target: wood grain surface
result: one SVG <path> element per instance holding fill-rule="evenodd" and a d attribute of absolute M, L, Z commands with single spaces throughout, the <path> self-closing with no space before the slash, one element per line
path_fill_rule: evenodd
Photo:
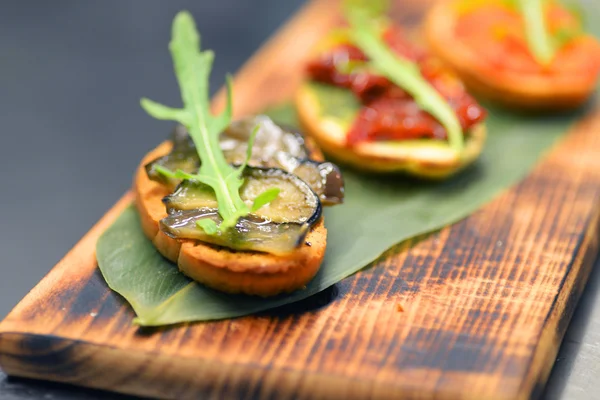
<path fill-rule="evenodd" d="M 107 287 L 96 266 L 94 249 L 97 238 L 132 200 L 127 193 L 0 324 L 0 365 L 8 374 L 57 381 L 139 395 L 166 398 L 346 398 L 527 399 L 539 395 L 555 359 L 556 352 L 598 252 L 600 176 L 600 112 L 593 111 L 576 126 L 561 144 L 550 152 L 525 180 L 467 219 L 437 233 L 393 248 L 377 264 L 302 302 L 270 312 L 232 320 L 178 326 L 166 329 L 139 329 L 131 324 L 134 315 L 128 305 Z M 306 5 L 237 75 L 235 113 L 241 115 L 256 112 L 288 98 L 300 80 L 301 61 L 310 47 L 337 19 L 337 2 L 316 0 Z M 400 22 L 413 25 L 429 2 L 401 1 L 394 14 Z M 222 104 L 222 92 L 216 99 L 215 108 Z"/>

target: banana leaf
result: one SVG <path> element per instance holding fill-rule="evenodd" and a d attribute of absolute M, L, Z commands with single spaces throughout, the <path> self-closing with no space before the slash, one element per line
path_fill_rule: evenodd
<path fill-rule="evenodd" d="M 478 162 L 450 180 L 439 182 L 426 182 L 405 178 L 365 175 L 343 168 L 346 190 L 345 204 L 325 209 L 325 221 L 328 232 L 328 243 L 324 262 L 319 272 L 306 288 L 289 295 L 265 299 L 239 295 L 230 295 L 215 291 L 191 280 L 179 273 L 176 266 L 161 256 L 142 232 L 136 210 L 131 206 L 103 233 L 97 244 L 97 258 L 100 269 L 109 287 L 123 296 L 131 305 L 137 316 L 134 323 L 144 326 L 155 326 L 238 317 L 274 308 L 304 299 L 321 291 L 368 266 L 392 246 L 408 239 L 443 228 L 470 215 L 501 192 L 521 180 L 542 156 L 565 134 L 569 127 L 585 110 L 567 115 L 548 117 L 519 116 L 487 105 L 490 114 L 487 121 L 488 139 L 484 152 Z M 295 124 L 295 115 L 292 107 L 288 105 L 269 112 L 272 118 L 281 123 Z"/>

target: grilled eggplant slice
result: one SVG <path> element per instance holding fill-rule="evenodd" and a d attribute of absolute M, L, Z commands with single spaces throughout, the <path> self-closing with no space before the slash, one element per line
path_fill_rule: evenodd
<path fill-rule="evenodd" d="M 309 158 L 309 153 L 302 135 L 289 128 L 282 127 L 274 123 L 269 117 L 263 115 L 242 119 L 234 122 L 221 134 L 220 143 L 228 163 L 235 165 L 240 165 L 244 162 L 247 152 L 248 141 L 255 127 L 259 126 L 252 150 L 252 156 L 248 163 L 249 166 L 263 168 L 278 168 L 298 176 L 308 184 L 318 196 L 323 205 L 333 205 L 342 203 L 344 196 L 344 183 L 340 170 L 336 165 L 329 162 L 318 162 Z M 182 181 L 166 177 L 157 170 L 156 166 L 161 166 L 172 171 L 181 170 L 188 173 L 195 173 L 201 164 L 193 143 L 186 130 L 182 125 L 177 125 L 171 136 L 173 147 L 172 151 L 167 155 L 154 160 L 145 166 L 149 178 L 166 185 L 172 190 Z"/>
<path fill-rule="evenodd" d="M 268 116 L 259 115 L 234 121 L 221 135 L 221 147 L 228 161 L 234 164 L 240 164 L 245 160 L 248 142 L 253 131 L 258 124 L 259 128 L 254 141 L 251 161 L 257 166 L 268 167 L 276 167 L 286 170 L 290 167 L 288 158 L 281 158 L 282 154 L 301 160 L 309 159 L 309 153 L 301 134 L 290 129 L 281 127 L 272 121 Z"/>
<path fill-rule="evenodd" d="M 340 170 L 336 165 L 330 162 L 324 162 L 320 163 L 312 160 L 305 160 L 295 168 L 288 171 L 294 174 L 307 183 L 318 195 L 324 206 L 329 206 L 343 203 L 344 193 L 344 184 Z"/>
<path fill-rule="evenodd" d="M 174 171 L 181 170 L 187 173 L 193 173 L 197 172 L 200 166 L 200 161 L 194 144 L 186 129 L 181 125 L 177 125 L 174 129 L 171 134 L 172 149 L 170 153 L 164 156 L 160 157 L 145 165 L 146 172 L 149 178 L 166 186 L 172 190 L 182 181 L 165 176 L 158 171 L 157 166 L 163 167 L 169 170 Z"/>
<path fill-rule="evenodd" d="M 182 273 L 194 280 L 218 290 L 229 293 L 241 293 L 266 297 L 295 291 L 303 287 L 315 276 L 323 261 L 327 243 L 327 231 L 324 225 L 324 218 L 320 218 L 309 230 L 304 240 L 304 244 L 284 256 L 261 252 L 247 251 L 234 251 L 224 247 L 213 245 L 196 240 L 174 239 L 160 229 L 161 220 L 169 216 L 162 200 L 173 192 L 167 186 L 149 178 L 146 167 L 150 162 L 170 153 L 173 146 L 171 142 L 165 141 L 146 155 L 140 163 L 135 175 L 133 190 L 135 198 L 135 204 L 140 216 L 140 224 L 144 233 L 162 255 L 174 263 Z"/>
<path fill-rule="evenodd" d="M 196 224 L 199 220 L 207 218 L 213 220 L 217 225 L 222 221 L 217 211 L 217 203 L 212 189 L 202 183 L 184 180 L 173 193 L 164 199 L 169 215 L 160 221 L 160 229 L 170 237 L 178 239 L 192 239 L 241 251 L 254 251 L 280 255 L 288 254 L 302 244 L 311 227 L 321 218 L 322 210 L 320 201 L 309 185 L 297 176 L 276 168 L 263 168 L 247 167 L 244 172 L 245 181 L 240 193 L 243 200 L 251 204 L 256 196 L 268 189 L 276 187 L 280 189 L 278 197 L 270 203 L 251 214 L 240 219 L 237 225 L 224 233 L 209 235 Z"/>

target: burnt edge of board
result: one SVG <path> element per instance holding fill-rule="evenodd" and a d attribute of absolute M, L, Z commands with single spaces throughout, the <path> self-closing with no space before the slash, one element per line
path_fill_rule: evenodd
<path fill-rule="evenodd" d="M 531 380 L 525 379 L 521 388 L 532 399 L 538 399 L 543 395 L 547 381 L 552 371 L 556 357 L 580 299 L 587 285 L 589 276 L 600 257 L 599 253 L 600 249 L 600 208 L 594 215 L 590 216 L 585 233 L 581 237 L 577 245 L 575 256 L 569 265 L 560 286 L 560 290 L 554 300 L 550 311 L 544 323 L 544 327 L 555 323 L 555 329 L 543 329 L 541 338 L 534 354 L 532 354 L 530 366 L 527 376 L 532 378 Z M 541 344 L 542 340 L 552 341 L 555 345 L 550 347 L 552 351 L 543 352 L 544 348 Z M 572 290 L 568 291 L 562 290 L 571 280 Z M 530 380 L 531 388 L 525 386 Z M 578 264 L 580 268 L 572 268 Z"/>
<path fill-rule="evenodd" d="M 339 384 L 346 388 L 345 398 L 359 399 L 372 394 L 372 383 L 368 380 L 359 380 L 349 377 L 309 372 L 302 372 L 286 369 L 276 370 L 272 367 L 251 366 L 240 364 L 227 365 L 215 361 L 178 357 L 177 368 L 173 368 L 173 361 L 169 356 L 154 352 L 128 351 L 127 362 L 123 362 L 123 352 L 120 348 L 50 335 L 5 332 L 0 334 L 0 346 L 3 350 L 0 356 L 0 362 L 9 376 L 50 381 L 96 389 L 110 387 L 113 392 L 145 397 L 176 398 L 196 398 L 200 396 L 212 396 L 243 399 L 283 397 L 310 396 L 310 393 L 298 391 L 298 381 L 311 382 L 303 388 L 319 385 L 325 398 L 335 399 L 340 395 Z M 416 394 L 399 386 L 390 385 L 380 388 L 387 398 Z M 262 382 L 261 377 L 277 371 L 277 382 Z M 282 382 L 289 384 L 284 386 L 295 388 L 289 393 L 281 393 L 279 389 Z M 110 375 L 104 374 L 103 370 L 111 370 Z"/>
<path fill-rule="evenodd" d="M 174 361 L 170 356 L 151 351 L 127 351 L 128 363 L 123 363 L 123 350 L 117 347 L 67 338 L 56 335 L 42 335 L 10 331 L 0 333 L 0 364 L 9 376 L 46 380 L 98 389 L 110 387 L 112 391 L 132 395 L 170 398 L 225 395 L 237 398 L 249 398 L 274 396 L 291 397 L 307 395 L 297 383 L 301 380 L 321 387 L 329 385 L 335 380 L 348 389 L 346 398 L 359 398 L 373 394 L 372 382 L 348 377 L 327 375 L 246 364 L 228 365 L 212 360 L 178 357 L 177 373 L 169 372 Z M 521 395 L 536 399 L 542 393 L 555 356 L 596 259 L 599 248 L 600 212 L 588 219 L 586 230 L 579 239 L 574 256 L 568 267 L 545 324 L 556 324 L 555 329 L 542 330 L 547 337 L 540 339 L 553 341 L 553 346 L 538 345 L 536 352 L 532 354 L 527 378 L 520 390 Z M 103 300 L 99 313 L 92 324 L 99 323 L 114 316 L 116 311 L 123 310 L 125 303 L 105 285 L 100 284 L 102 278 L 97 269 L 79 288 L 76 298 L 85 302 Z M 389 385 L 378 387 L 382 398 L 415 394 L 410 388 Z M 279 392 L 280 386 L 261 381 L 266 374 L 276 374 L 279 381 L 287 381 L 292 392 L 284 394 Z M 129 310 L 121 315 L 119 324 L 129 322 L 134 314 Z M 330 393 L 324 392 L 327 398 L 336 398 L 340 394 L 337 388 Z M 326 301 L 337 295 L 337 289 L 332 289 L 333 293 L 325 293 Z M 440 399 L 451 393 L 438 392 Z"/>

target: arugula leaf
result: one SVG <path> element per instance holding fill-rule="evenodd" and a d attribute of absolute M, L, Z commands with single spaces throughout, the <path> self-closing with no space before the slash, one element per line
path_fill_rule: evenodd
<path fill-rule="evenodd" d="M 225 230 L 236 225 L 239 218 L 250 213 L 250 209 L 240 197 L 239 191 L 244 181 L 241 175 L 247 163 L 238 168 L 234 168 L 227 163 L 219 142 L 219 135 L 232 121 L 232 86 L 230 76 L 227 77 L 227 104 L 225 109 L 219 116 L 210 114 L 209 91 L 209 77 L 214 56 L 213 51 L 200 51 L 200 37 L 193 18 L 188 11 L 182 11 L 176 15 L 172 28 L 172 37 L 169 47 L 173 60 L 175 73 L 180 89 L 184 106 L 181 110 L 165 106 L 145 98 L 141 98 L 141 106 L 149 114 L 157 119 L 178 121 L 187 128 L 196 148 L 202 164 L 197 174 L 186 174 L 181 171 L 173 173 L 164 168 L 158 172 L 181 178 L 199 181 L 211 187 L 214 191 L 217 201 L 219 214 L 223 219 L 219 227 L 220 230 Z M 202 225 L 205 230 L 213 231 L 212 226 Z M 252 137 L 248 152 L 251 154 Z"/>
<path fill-rule="evenodd" d="M 273 187 L 266 190 L 255 198 L 251 210 L 253 212 L 257 210 L 276 199 L 280 192 L 280 189 L 276 187 Z"/>
<path fill-rule="evenodd" d="M 457 152 L 462 152 L 464 141 L 462 128 L 455 112 L 439 92 L 425 80 L 416 64 L 396 54 L 381 40 L 377 26 L 372 19 L 372 12 L 359 7 L 355 8 L 347 7 L 346 12 L 346 18 L 351 26 L 350 34 L 352 41 L 370 58 L 369 65 L 381 74 L 385 76 L 412 96 L 421 109 L 429 113 L 440 122 L 447 132 L 450 146 Z"/>
<path fill-rule="evenodd" d="M 550 64 L 556 52 L 556 49 L 552 42 L 550 34 L 546 25 L 544 9 L 544 0 L 517 0 L 517 4 L 520 11 L 523 16 L 525 27 L 525 32 L 529 48 L 536 60 L 541 64 L 546 66 Z"/>
<path fill-rule="evenodd" d="M 240 173 L 242 173 L 252 156 L 252 150 L 255 139 L 257 134 L 260 127 L 261 126 L 257 124 L 250 135 L 247 147 L 246 156 L 243 163 L 239 168 Z"/>
<path fill-rule="evenodd" d="M 534 58 L 538 63 L 544 66 L 548 66 L 552 61 L 558 50 L 575 38 L 583 34 L 585 23 L 585 16 L 579 3 L 575 0 L 504 0 L 500 3 L 506 6 L 522 15 L 525 29 L 525 34 L 528 47 Z M 553 4 L 559 4 L 571 14 L 576 19 L 578 26 L 567 28 L 561 28 L 552 33 L 547 25 L 546 16 L 544 5 L 549 6 Z M 474 1 L 466 2 L 463 12 L 467 12 L 471 9 L 485 4 L 485 0 Z"/>
<path fill-rule="evenodd" d="M 209 235 L 213 235 L 217 233 L 218 232 L 218 228 L 216 224 L 213 220 L 205 218 L 206 219 L 201 219 L 196 222 L 197 226 L 201 228 Z"/>
<path fill-rule="evenodd" d="M 169 178 L 178 179 L 178 175 L 177 172 L 174 172 L 167 168 L 161 165 L 155 165 L 154 168 L 157 172 L 167 178 Z"/>
<path fill-rule="evenodd" d="M 522 14 L 525 27 L 525 33 L 528 47 L 537 62 L 544 66 L 548 66 L 552 61 L 559 49 L 584 32 L 585 16 L 577 2 L 563 0 L 556 2 L 574 16 L 579 26 L 567 28 L 561 28 L 553 33 L 548 29 L 544 7 L 552 4 L 552 1 L 544 0 L 506 0 L 506 4 L 510 7 L 515 9 Z"/>
<path fill-rule="evenodd" d="M 344 0 L 342 6 L 343 11 L 345 14 L 359 10 L 369 18 L 378 18 L 382 16 L 387 14 L 390 8 L 390 0 Z"/>
<path fill-rule="evenodd" d="M 194 174 L 190 174 L 180 169 L 176 171 L 172 171 L 169 169 L 161 165 L 155 165 L 154 168 L 158 173 L 168 178 L 185 180 L 183 179 L 189 179 L 193 180 L 196 176 Z"/>

